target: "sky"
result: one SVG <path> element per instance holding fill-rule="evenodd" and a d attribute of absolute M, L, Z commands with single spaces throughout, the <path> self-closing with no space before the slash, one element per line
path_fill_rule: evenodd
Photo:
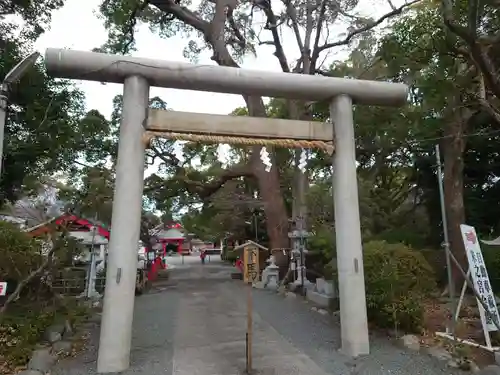
<path fill-rule="evenodd" d="M 107 34 L 102 21 L 96 16 L 96 11 L 101 0 L 67 0 L 65 6 L 60 10 L 54 13 L 50 30 L 37 41 L 36 48 L 42 53 L 47 48 L 68 48 L 80 50 L 90 50 L 103 44 L 106 40 Z M 220 114 L 228 114 L 237 107 L 245 106 L 241 96 L 225 94 L 198 92 L 195 91 L 151 88 L 151 97 L 160 96 L 167 104 L 169 108 L 180 111 Z M 187 39 L 177 36 L 167 39 L 163 39 L 151 33 L 145 25 L 140 27 L 137 37 L 137 52 L 133 52 L 133 56 L 153 58 L 175 61 L 187 61 L 183 56 L 183 50 L 187 43 Z M 115 84 L 109 84 L 103 85 L 97 82 L 82 82 L 78 84 L 87 95 L 87 107 L 97 109 L 108 117 L 112 110 L 112 98 L 121 92 L 121 85 Z M 257 58 L 249 57 L 244 60 L 243 67 L 260 70 L 280 70 L 277 60 L 273 55 L 271 47 L 264 47 Z M 208 53 L 203 53 L 199 60 L 200 64 L 213 64 Z"/>
<path fill-rule="evenodd" d="M 107 36 L 103 20 L 98 17 L 97 9 L 102 0 L 66 0 L 64 7 L 53 13 L 51 27 L 36 43 L 35 48 L 43 54 L 46 48 L 67 48 L 79 50 L 91 50 L 102 45 L 106 42 Z M 157 88 L 151 88 L 150 97 L 158 96 L 162 98 L 170 109 L 180 111 L 219 114 L 228 114 L 236 108 L 246 105 L 241 96 L 236 95 Z M 187 61 L 183 56 L 183 50 L 189 40 L 179 35 L 168 39 L 163 39 L 149 31 L 147 25 L 142 25 L 136 34 L 137 50 L 133 55 L 139 57 L 154 58 L 175 61 Z M 122 85 L 116 84 L 104 84 L 97 82 L 77 81 L 77 85 L 85 92 L 87 109 L 96 109 L 109 118 L 112 111 L 112 98 L 122 93 Z M 262 46 L 257 48 L 257 57 L 247 56 L 242 63 L 242 67 L 256 70 L 275 71 L 281 71 L 277 58 L 273 54 L 274 50 L 273 46 Z M 357 10 L 365 16 L 380 16 L 389 9 L 386 0 L 361 0 Z M 284 49 L 290 62 L 299 55 L 298 48 L 291 31 L 285 29 L 282 33 L 282 41 Z M 334 36 L 346 31 L 346 25 L 339 25 L 330 28 L 330 39 L 339 40 Z M 346 49 L 336 49 L 329 57 L 329 61 L 347 56 Z M 210 59 L 210 51 L 205 51 L 199 58 L 198 64 L 215 64 Z M 220 145 L 219 150 L 219 156 L 222 161 L 227 161 L 227 145 Z M 254 19 L 254 25 L 258 20 L 258 14 Z M 146 174 L 151 174 L 151 167 Z M 177 155 L 182 154 L 178 148 Z M 263 34 L 270 34 L 268 30 Z"/>
<path fill-rule="evenodd" d="M 97 15 L 97 10 L 101 0 L 66 0 L 65 7 L 53 13 L 51 27 L 36 43 L 35 48 L 43 54 L 46 48 L 67 48 L 79 50 L 91 50 L 104 44 L 107 38 L 107 34 L 102 21 Z M 241 96 L 237 95 L 157 88 L 151 88 L 150 97 L 159 96 L 165 101 L 170 109 L 180 111 L 219 114 L 228 114 L 236 108 L 246 105 Z M 183 56 L 183 50 L 188 40 L 179 35 L 165 40 L 150 32 L 146 25 L 141 25 L 136 35 L 137 51 L 132 54 L 138 57 L 154 58 L 175 61 L 188 61 Z M 122 92 L 122 85 L 109 83 L 104 85 L 98 82 L 80 81 L 76 84 L 85 92 L 87 109 L 96 109 L 109 118 L 112 111 L 112 99 Z M 242 67 L 259 70 L 271 70 L 280 71 L 278 60 L 272 55 L 273 49 L 269 47 L 261 47 L 257 58 L 251 56 L 246 58 Z M 219 145 L 219 157 L 223 162 L 227 162 L 228 145 Z M 210 54 L 208 50 L 200 55 L 198 63 L 203 64 L 214 64 L 210 59 Z M 285 48 L 289 53 L 296 45 L 285 40 Z M 177 156 L 182 159 L 181 150 L 179 147 L 176 151 Z M 146 174 L 153 173 L 154 167 L 148 170 Z"/>
<path fill-rule="evenodd" d="M 51 28 L 36 42 L 36 48 L 42 53 L 47 48 L 68 48 L 80 50 L 90 50 L 101 45 L 106 41 L 107 35 L 102 20 L 98 18 L 97 11 L 99 4 L 102 0 L 66 0 L 64 7 L 53 14 Z M 220 114 L 228 114 L 237 107 L 244 106 L 244 102 L 241 96 L 235 95 L 169 89 L 151 88 L 151 97 L 160 96 L 167 104 L 169 108 L 180 111 Z M 138 51 L 133 56 L 162 59 L 174 61 L 187 61 L 183 56 L 183 50 L 187 43 L 187 39 L 177 36 L 167 39 L 163 39 L 150 32 L 146 25 L 140 27 L 139 31 L 136 35 Z M 112 98 L 121 92 L 121 85 L 115 84 L 103 84 L 96 82 L 80 82 L 79 85 L 87 95 L 87 105 L 89 109 L 97 109 L 107 117 L 112 111 Z M 257 57 L 249 56 L 245 58 L 242 67 L 258 70 L 273 71 L 281 71 L 277 58 L 273 56 L 274 49 L 270 46 L 260 46 L 257 51 Z M 366 16 L 387 11 L 388 7 L 385 0 L 360 0 L 359 12 Z M 284 49 L 290 61 L 299 55 L 298 47 L 291 32 L 285 30 L 282 35 Z M 210 53 L 206 52 L 200 56 L 199 63 L 204 64 L 214 64 L 210 59 Z M 337 58 L 346 55 L 345 50 L 337 49 L 335 53 Z M 337 28 L 338 33 L 345 31 L 345 26 L 341 25 Z M 331 39 L 335 37 L 335 31 L 331 35 Z"/>
<path fill-rule="evenodd" d="M 51 27 L 35 44 L 35 48 L 43 55 L 45 48 L 66 48 L 89 51 L 106 43 L 107 35 L 103 20 L 98 17 L 97 11 L 101 0 L 66 0 L 64 7 L 53 13 Z M 246 105 L 241 96 L 225 94 L 157 88 L 151 88 L 150 97 L 159 96 L 165 101 L 170 109 L 180 111 L 217 114 L 228 114 L 236 108 Z M 189 40 L 179 35 L 165 40 L 150 32 L 147 26 L 143 24 L 136 34 L 137 51 L 133 53 L 133 56 L 188 62 L 183 56 L 183 50 Z M 109 119 L 112 111 L 112 101 L 115 96 L 122 93 L 122 85 L 83 81 L 76 81 L 76 84 L 85 92 L 87 109 L 97 109 Z M 262 46 L 257 48 L 257 56 L 247 56 L 240 66 L 244 68 L 267 71 L 281 71 L 277 58 L 273 54 L 275 49 L 270 46 Z M 379 17 L 390 9 L 387 0 L 360 0 L 357 11 L 366 17 Z M 300 55 L 293 33 L 285 28 L 281 36 L 284 50 L 291 63 Z M 329 34 L 331 40 L 340 40 L 348 25 L 330 26 Z M 342 48 L 331 52 L 325 61 L 327 65 L 335 59 L 341 59 L 347 57 L 347 50 Z M 210 59 L 210 50 L 199 55 L 198 64 L 215 64 Z M 222 161 L 227 161 L 228 145 L 220 145 L 219 156 Z M 146 171 L 147 176 L 157 168 L 153 167 Z M 254 16 L 254 24 L 259 22 L 259 16 Z M 269 36 L 269 31 L 265 31 L 263 37 Z M 180 146 L 176 153 L 181 156 Z"/>

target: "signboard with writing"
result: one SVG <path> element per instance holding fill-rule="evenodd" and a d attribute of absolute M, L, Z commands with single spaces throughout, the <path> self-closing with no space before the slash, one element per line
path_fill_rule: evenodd
<path fill-rule="evenodd" d="M 247 283 L 255 283 L 259 281 L 260 272 L 259 265 L 259 249 L 256 247 L 250 247 L 244 247 L 244 281 Z"/>
<path fill-rule="evenodd" d="M 495 299 L 485 265 L 478 239 L 474 227 L 466 225 L 460 225 L 463 240 L 468 260 L 472 282 L 479 296 L 488 308 L 489 314 L 486 314 L 483 306 L 480 302 L 478 305 L 481 321 L 488 331 L 496 331 L 498 330 L 493 321 L 499 322 L 500 321 Z"/>
<path fill-rule="evenodd" d="M 5 296 L 7 292 L 7 282 L 0 282 L 0 296 Z"/>

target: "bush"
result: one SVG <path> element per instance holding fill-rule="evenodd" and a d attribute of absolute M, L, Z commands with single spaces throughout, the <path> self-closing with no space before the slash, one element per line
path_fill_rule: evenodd
<path fill-rule="evenodd" d="M 364 266 L 368 315 L 370 320 L 381 327 L 396 327 L 408 332 L 418 332 L 422 324 L 424 308 L 423 303 L 424 298 L 434 291 L 436 287 L 433 270 L 421 253 L 403 244 L 390 244 L 384 241 L 372 241 L 364 244 Z"/>
<path fill-rule="evenodd" d="M 77 323 L 86 317 L 86 308 L 79 306 L 75 300 L 62 298 L 57 290 L 65 270 L 61 268 L 69 258 L 68 250 L 77 251 L 79 247 L 74 245 L 74 241 L 68 241 L 64 236 L 52 237 L 54 253 L 50 263 L 46 253 L 52 249 L 41 241 L 32 238 L 10 223 L 0 222 L 0 281 L 8 281 L 7 296 L 0 298 L 0 305 L 4 309 L 0 315 L 0 374 L 11 373 L 16 366 L 23 366 L 28 361 L 33 349 L 40 340 L 45 329 L 57 319 L 62 318 Z M 6 306 L 7 300 L 20 282 L 27 281 L 29 275 L 29 281 L 22 289 L 20 294 Z"/>
<path fill-rule="evenodd" d="M 2 358 L 9 364 L 15 366 L 21 366 L 27 363 L 35 345 L 39 342 L 44 331 L 54 320 L 55 312 L 53 308 L 35 309 L 31 306 L 24 311 L 19 311 L 13 312 L 3 318 L 0 324 L 0 358 Z"/>
<path fill-rule="evenodd" d="M 320 253 L 324 255 L 330 259 L 335 256 L 335 236 L 333 231 L 331 227 L 326 225 L 322 225 L 314 229 L 314 235 L 309 238 L 307 242 L 308 250 L 314 253 Z"/>
<path fill-rule="evenodd" d="M 443 288 L 447 287 L 448 283 L 448 277 L 446 263 L 446 256 L 444 248 L 427 248 L 425 249 L 420 249 L 419 251 L 430 265 L 434 271 L 436 281 L 439 288 Z"/>
<path fill-rule="evenodd" d="M 482 251 L 485 263 L 488 273 L 490 280 L 491 286 L 495 294 L 500 294 L 500 249 L 496 246 L 490 246 L 483 244 L 481 244 Z"/>
<path fill-rule="evenodd" d="M 404 227 L 392 228 L 384 231 L 371 238 L 371 240 L 378 240 L 385 241 L 389 243 L 400 243 L 420 249 L 426 247 L 428 244 L 426 240 L 428 237 L 428 235 L 424 235 L 416 231 L 414 227 L 402 226 Z"/>
<path fill-rule="evenodd" d="M 86 320 L 89 315 L 89 309 L 74 299 L 65 299 L 64 302 L 58 305 L 54 304 L 32 304 L 16 305 L 11 311 L 6 314 L 0 322 L 0 361 L 4 361 L 3 366 L 0 366 L 0 374 L 10 374 L 14 368 L 26 365 L 30 358 L 34 348 L 41 340 L 44 332 L 51 324 L 61 322 L 68 320 L 73 326 L 81 323 Z"/>
<path fill-rule="evenodd" d="M 225 261 L 232 263 L 236 261 L 239 255 L 237 251 L 228 251 L 226 252 Z"/>
<path fill-rule="evenodd" d="M 40 253 L 40 245 L 33 239 L 28 236 L 12 224 L 7 222 L 0 222 L 0 280 L 14 280 L 18 282 L 25 278 L 42 263 L 42 257 Z"/>

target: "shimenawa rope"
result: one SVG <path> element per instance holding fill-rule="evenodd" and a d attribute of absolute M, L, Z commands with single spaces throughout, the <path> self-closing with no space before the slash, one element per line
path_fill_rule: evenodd
<path fill-rule="evenodd" d="M 324 150 L 330 154 L 334 151 L 333 143 L 316 140 L 305 140 L 283 139 L 252 138 L 228 136 L 191 134 L 170 132 L 164 132 L 146 131 L 143 136 L 143 140 L 146 146 L 149 146 L 153 137 L 158 137 L 175 140 L 209 143 L 220 143 L 246 145 L 253 146 L 253 145 L 289 148 L 314 148 Z"/>

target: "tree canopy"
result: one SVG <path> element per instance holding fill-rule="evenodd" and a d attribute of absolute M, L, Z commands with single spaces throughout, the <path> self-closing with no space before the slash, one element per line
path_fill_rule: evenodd
<path fill-rule="evenodd" d="M 451 246 L 457 255 L 463 254 L 459 225 L 466 222 L 476 226 L 483 235 L 497 234 L 499 230 L 498 144 L 500 140 L 498 59 L 493 53 L 500 40 L 498 9 L 492 3 L 433 1 L 386 2 L 374 18 L 364 14 L 363 2 L 321 1 L 285 1 L 242 3 L 231 1 L 203 1 L 197 5 L 176 1 L 102 0 L 99 11 L 109 34 L 108 42 L 96 49 L 116 53 L 131 53 L 136 47 L 134 34 L 141 24 L 147 24 L 151 31 L 167 39 L 181 32 L 186 38 L 185 56 L 195 61 L 202 50 L 211 50 L 213 63 L 238 68 L 247 56 L 273 53 L 282 71 L 291 73 L 404 82 L 410 86 L 409 103 L 400 109 L 356 106 L 354 111 L 362 230 L 364 238 L 404 243 L 420 248 L 439 246 L 443 237 L 437 185 L 435 145 L 440 146 L 444 168 L 444 185 Z M 218 146 L 154 139 L 147 152 L 148 175 L 145 180 L 144 210 L 180 220 L 187 230 L 205 239 L 230 238 L 257 239 L 274 248 L 289 248 L 287 234 L 297 216 L 306 216 L 308 226 L 315 235 L 308 246 L 329 257 L 335 253 L 333 235 L 335 227 L 331 181 L 332 176 L 331 157 L 319 150 L 310 150 L 305 175 L 297 169 L 298 153 L 291 150 L 269 148 L 273 166 L 271 172 L 265 172 L 259 156 L 259 148 L 228 146 L 224 162 L 218 158 Z M 4 201 L 14 201 L 34 188 L 33 181 L 50 181 L 56 176 L 64 176 L 64 183 L 59 185 L 60 197 L 71 207 L 88 216 L 97 216 L 104 222 L 110 223 L 118 133 L 122 97 L 115 97 L 113 115 L 108 120 L 96 111 L 85 108 L 84 95 L 69 82 L 48 78 L 38 64 L 11 91 L 1 191 Z M 5 53 L 1 61 L 1 73 L 5 74 L 27 51 L 34 38 L 45 30 L 50 21 L 50 13 L 63 3 L 46 1 L 35 9 L 28 1 L 25 7 L 4 7 L 3 14 L 14 12 L 26 20 L 26 33 L 4 32 Z M 247 108 L 235 108 L 233 114 L 325 121 L 329 119 L 328 102 L 301 102 L 272 98 L 266 105 L 262 98 L 245 97 Z M 157 97 L 150 99 L 150 107 L 167 110 L 169 104 Z M 284 38 L 291 38 L 297 46 L 295 56 L 283 48 Z M 341 48 L 349 52 L 347 57 L 333 59 L 330 54 Z M 13 26 L 4 21 L 2 26 L 6 31 Z"/>

